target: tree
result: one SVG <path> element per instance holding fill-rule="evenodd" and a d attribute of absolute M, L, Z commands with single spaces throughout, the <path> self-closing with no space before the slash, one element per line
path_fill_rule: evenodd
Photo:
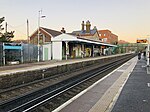
<path fill-rule="evenodd" d="M 5 18 L 3 17 L 1 18 L 0 19 L 0 42 L 11 42 L 11 40 L 14 36 L 14 31 L 8 32 L 7 31 L 4 33 L 1 32 L 5 29 L 1 26 L 4 26 L 2 24 L 5 20 Z"/>
<path fill-rule="evenodd" d="M 2 35 L 1 31 L 5 29 L 4 28 L 3 29 L 1 24 L 4 20 L 4 17 L 3 17 L 1 18 L 0 19 L 0 33 L 1 37 Z"/>

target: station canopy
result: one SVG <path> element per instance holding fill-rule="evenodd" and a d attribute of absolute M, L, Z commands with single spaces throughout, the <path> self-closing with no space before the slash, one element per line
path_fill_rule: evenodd
<path fill-rule="evenodd" d="M 80 37 L 67 34 L 63 33 L 65 34 L 62 34 L 58 36 L 52 38 L 51 41 L 54 42 L 59 42 L 64 41 L 69 42 L 74 41 L 84 43 L 94 44 L 106 46 L 113 47 L 118 47 L 115 45 L 104 43 L 98 40 L 94 40 L 86 38 L 82 38 Z"/>

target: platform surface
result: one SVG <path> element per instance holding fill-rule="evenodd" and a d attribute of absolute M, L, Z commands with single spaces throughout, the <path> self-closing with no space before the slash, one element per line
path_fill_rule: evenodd
<path fill-rule="evenodd" d="M 77 59 L 72 59 L 57 61 L 59 60 L 52 60 L 44 62 L 39 62 L 29 63 L 16 65 L 6 66 L 0 66 L 0 75 L 4 75 L 11 74 L 19 72 L 31 71 L 36 70 L 47 68 L 49 68 L 63 65 L 68 64 L 76 63 L 86 61 L 95 60 L 109 57 L 121 55 L 126 55 L 124 54 L 119 54 L 115 55 L 104 56 L 94 57 L 85 58 Z"/>
<path fill-rule="evenodd" d="M 116 107 L 114 105 L 122 89 L 126 83 L 130 75 L 131 79 L 132 77 L 132 71 L 134 74 L 134 71 L 140 71 L 140 70 L 141 69 L 143 69 L 144 74 L 146 72 L 146 68 L 141 68 L 136 68 L 133 70 L 135 66 L 137 66 L 140 63 L 141 66 L 143 62 L 137 60 L 137 57 L 135 57 L 124 64 L 120 67 L 109 74 L 103 78 L 98 81 L 90 87 L 85 90 L 68 101 L 64 104 L 59 107 L 52 112 L 56 112 L 95 112 L 110 112 L 113 108 L 113 106 L 115 110 Z M 128 111 L 121 111 L 117 111 L 120 112 L 129 112 Z M 117 112 L 114 110 L 113 110 L 113 112 Z M 139 70 L 137 70 L 135 69 L 139 69 Z M 136 63 L 138 62 L 138 64 Z M 136 110 L 135 112 L 137 112 Z"/>
<path fill-rule="evenodd" d="M 150 74 L 147 74 L 146 69 L 146 67 L 144 67 L 146 63 L 146 61 L 142 59 L 138 61 L 134 69 L 129 78 L 120 95 L 115 105 L 112 110 L 112 112 L 150 112 Z M 149 68 L 148 69 L 149 71 Z"/>

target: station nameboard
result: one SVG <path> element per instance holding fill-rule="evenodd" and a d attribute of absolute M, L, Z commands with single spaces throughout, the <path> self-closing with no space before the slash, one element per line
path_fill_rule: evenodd
<path fill-rule="evenodd" d="M 137 39 L 137 43 L 146 43 L 147 41 L 147 39 Z"/>

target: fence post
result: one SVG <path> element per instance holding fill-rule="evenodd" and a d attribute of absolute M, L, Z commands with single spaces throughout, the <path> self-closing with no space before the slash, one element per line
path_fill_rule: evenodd
<path fill-rule="evenodd" d="M 23 47 L 21 42 L 21 63 L 23 63 Z"/>
<path fill-rule="evenodd" d="M 4 43 L 3 44 L 3 54 L 2 52 L 3 56 L 2 55 L 3 59 L 3 65 L 7 64 L 5 62 L 5 54 Z"/>

